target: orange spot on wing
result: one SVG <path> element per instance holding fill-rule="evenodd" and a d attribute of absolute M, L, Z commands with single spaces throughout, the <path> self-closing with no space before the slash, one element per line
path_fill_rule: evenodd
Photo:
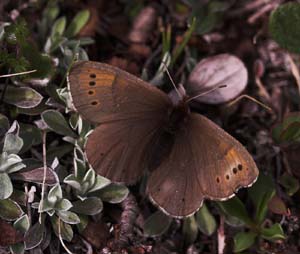
<path fill-rule="evenodd" d="M 79 77 L 80 83 L 81 88 L 85 89 L 92 86 L 94 87 L 105 86 L 112 86 L 113 83 L 116 77 L 116 75 L 112 73 L 103 72 L 98 70 L 94 70 L 95 78 L 91 78 L 90 75 L 91 74 L 87 72 L 85 73 L 81 73 Z"/>

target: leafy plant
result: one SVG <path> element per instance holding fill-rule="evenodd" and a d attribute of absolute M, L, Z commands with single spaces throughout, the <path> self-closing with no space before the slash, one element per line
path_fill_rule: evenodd
<path fill-rule="evenodd" d="M 23 140 L 19 136 L 19 126 L 17 122 L 14 122 L 13 124 L 6 134 L 4 138 L 2 152 L 0 156 L 0 187 L 1 185 L 0 194 L 0 200 L 6 199 L 10 197 L 13 191 L 13 186 L 9 176 L 9 174 L 16 172 L 20 170 L 26 166 L 22 163 L 22 159 L 17 155 L 21 149 L 23 145 Z"/>
<path fill-rule="evenodd" d="M 271 34 L 273 38 L 281 47 L 290 51 L 294 53 L 300 53 L 300 49 L 299 45 L 300 41 L 300 33 L 298 28 L 300 24 L 300 4 L 296 2 L 289 2 L 279 6 L 278 8 L 273 11 L 270 17 L 269 24 L 269 29 Z"/>
<path fill-rule="evenodd" d="M 279 239 L 285 239 L 284 233 L 282 228 L 279 223 L 275 223 L 268 228 L 264 222 L 266 217 L 268 209 L 268 205 L 272 198 L 274 197 L 275 193 L 274 185 L 270 177 L 260 174 L 259 178 L 252 188 L 249 189 L 249 194 L 252 201 L 255 206 L 255 217 L 251 219 L 245 206 L 237 196 L 227 201 L 218 203 L 220 208 L 224 213 L 226 217 L 226 221 L 231 225 L 235 224 L 240 225 L 244 224 L 248 229 L 248 231 L 241 232 L 235 235 L 234 240 L 234 252 L 240 252 L 245 250 L 251 247 L 255 242 L 258 237 L 271 241 L 275 241 Z"/>

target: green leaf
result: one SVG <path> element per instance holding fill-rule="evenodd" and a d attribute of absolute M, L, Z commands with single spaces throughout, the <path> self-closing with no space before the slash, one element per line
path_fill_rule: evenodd
<path fill-rule="evenodd" d="M 75 137 L 75 133 L 72 131 L 64 117 L 61 113 L 55 110 L 48 110 L 44 112 L 43 112 L 41 116 L 43 120 L 47 125 L 50 129 L 59 134 L 67 136 Z"/>
<path fill-rule="evenodd" d="M 76 176 L 75 178 L 75 175 L 71 174 L 72 175 L 68 175 L 64 180 L 64 184 L 65 183 L 73 187 L 74 189 L 79 190 L 81 189 L 81 185 L 79 181 L 78 183 Z"/>
<path fill-rule="evenodd" d="M 28 43 L 22 45 L 21 50 L 22 53 L 26 60 L 30 63 L 30 67 L 29 68 L 37 71 L 29 75 L 31 78 L 48 79 L 50 75 L 51 76 L 54 70 L 53 71 L 53 66 L 51 58 L 47 55 L 43 54 L 42 55 L 35 44 L 26 42 Z"/>
<path fill-rule="evenodd" d="M 13 225 L 15 229 L 23 233 L 24 233 L 29 230 L 30 226 L 29 218 L 27 214 L 24 215 L 16 220 Z"/>
<path fill-rule="evenodd" d="M 38 246 L 42 241 L 44 237 L 45 229 L 44 225 L 38 222 L 32 226 L 25 234 L 24 239 L 25 245 L 25 249 L 28 250 L 32 249 Z"/>
<path fill-rule="evenodd" d="M 196 221 L 195 216 L 191 216 L 184 219 L 183 226 L 183 233 L 185 246 L 189 246 L 191 244 L 196 240 L 198 232 L 197 222 Z"/>
<path fill-rule="evenodd" d="M 20 43 L 18 44 L 23 45 L 28 37 L 29 33 L 29 30 L 25 21 L 23 20 L 19 20 L 19 21 L 10 25 L 6 27 L 5 28 L 6 39 L 9 44 L 15 44 Z"/>
<path fill-rule="evenodd" d="M 258 179 L 254 185 L 248 190 L 249 195 L 256 207 L 256 214 L 255 219 L 257 223 L 261 223 L 264 219 L 266 215 L 268 208 L 268 204 L 271 199 L 275 194 L 275 191 L 274 184 L 271 177 L 263 174 L 260 174 Z"/>
<path fill-rule="evenodd" d="M 44 13 L 44 18 L 45 18 L 47 23 L 50 24 L 54 23 L 53 22 L 57 17 L 59 13 L 59 8 L 55 2 L 48 2 L 48 6 L 45 8 Z"/>
<path fill-rule="evenodd" d="M 80 214 L 89 215 L 95 215 L 101 212 L 103 208 L 103 204 L 101 200 L 101 199 L 95 197 L 91 197 L 81 201 L 81 200 L 74 202 L 73 203 L 72 211 Z"/>
<path fill-rule="evenodd" d="M 272 37 L 281 47 L 290 51 L 294 53 L 300 53 L 300 32 L 298 28 L 300 27 L 300 3 L 295 3 L 289 2 L 291 3 L 282 4 L 276 9 L 272 12 L 269 21 L 269 29 Z"/>
<path fill-rule="evenodd" d="M 9 248 L 12 254 L 24 254 L 25 250 L 25 246 L 23 242 L 19 243 L 17 243 L 9 246 Z"/>
<path fill-rule="evenodd" d="M 233 227 L 237 227 L 239 228 L 245 226 L 245 223 L 243 221 L 236 217 L 232 216 L 228 214 L 224 214 L 225 223 L 230 226 Z"/>
<path fill-rule="evenodd" d="M 0 173 L 0 200 L 2 200 L 6 199 L 11 196 L 11 195 L 13 191 L 13 187 L 10 178 L 7 173 Z M 0 217 L 1 215 L 1 210 L 0 212 Z"/>
<path fill-rule="evenodd" d="M 109 185 L 111 182 L 110 180 L 106 178 L 99 175 L 97 175 L 95 179 L 93 187 L 90 190 L 89 188 L 89 192 L 93 192 L 101 189 Z"/>
<path fill-rule="evenodd" d="M 65 199 L 64 199 L 60 200 L 60 201 L 56 203 L 55 208 L 56 210 L 61 211 L 66 211 L 70 209 L 73 205 L 72 204 L 69 200 Z"/>
<path fill-rule="evenodd" d="M 60 144 L 60 146 L 56 146 L 50 147 L 47 151 L 47 159 L 49 159 L 51 161 L 55 159 L 56 158 L 60 159 L 61 158 L 67 154 L 68 154 L 73 150 L 73 146 L 69 144 Z"/>
<path fill-rule="evenodd" d="M 24 108 L 33 108 L 39 105 L 41 102 L 43 98 L 37 91 L 29 87 L 18 87 L 8 86 L 5 92 L 5 96 L 3 100 L 7 103 L 10 104 L 17 106 L 15 107 Z M 2 91 L 2 88 L 0 88 L 0 91 Z"/>
<path fill-rule="evenodd" d="M 46 103 L 42 101 L 38 106 L 31 108 L 17 108 L 16 110 L 18 114 L 22 114 L 30 116 L 33 116 L 42 115 L 40 114 L 49 108 L 48 105 L 44 104 Z"/>
<path fill-rule="evenodd" d="M 291 175 L 287 173 L 284 173 L 281 177 L 280 175 L 279 183 L 285 188 L 288 195 L 291 196 L 295 194 L 299 189 L 299 183 L 298 179 L 297 179 Z"/>
<path fill-rule="evenodd" d="M 90 187 L 92 187 L 95 183 L 96 174 L 94 170 L 91 167 L 86 173 L 84 177 L 82 183 L 83 181 L 86 185 L 87 184 L 88 187 L 86 188 L 90 189 Z"/>
<path fill-rule="evenodd" d="M 21 191 L 17 189 L 14 189 L 14 190 L 11 196 L 11 199 L 16 202 L 20 205 L 22 206 L 26 206 L 27 205 L 27 201 L 26 201 L 28 197 L 25 192 Z"/>
<path fill-rule="evenodd" d="M 257 236 L 257 234 L 253 232 L 241 232 L 237 234 L 236 234 L 234 238 L 234 252 L 240 252 L 245 250 L 251 247 L 254 243 Z"/>
<path fill-rule="evenodd" d="M 20 124 L 20 130 L 19 135 L 22 139 L 23 141 L 23 145 L 21 150 L 20 153 L 23 153 L 30 149 L 33 145 L 37 145 L 42 143 L 42 134 L 40 129 L 33 125 L 29 124 Z"/>
<path fill-rule="evenodd" d="M 293 141 L 294 138 L 296 140 L 300 138 L 300 130 L 297 131 L 297 128 L 295 131 L 295 126 L 298 126 L 300 123 L 300 112 L 293 112 L 284 117 L 283 121 L 277 124 L 272 130 L 272 136 L 275 142 L 279 144 L 288 141 Z M 291 131 L 289 130 L 291 127 Z"/>
<path fill-rule="evenodd" d="M 56 213 L 59 217 L 60 219 L 66 223 L 71 224 L 76 224 L 80 223 L 80 219 L 77 214 L 73 213 L 75 212 L 67 211 L 57 211 Z"/>
<path fill-rule="evenodd" d="M 93 195 L 98 197 L 101 198 L 102 201 L 114 204 L 122 202 L 128 195 L 129 193 L 129 191 L 127 187 L 123 185 L 114 183 L 111 183 L 111 184 L 104 188 L 94 193 Z"/>
<path fill-rule="evenodd" d="M 77 126 L 82 126 L 82 121 L 81 117 L 77 114 L 73 114 L 70 116 L 69 123 L 70 125 L 73 130 L 77 130 L 75 129 L 79 127 Z"/>
<path fill-rule="evenodd" d="M 0 156 L 0 173 L 11 173 L 16 172 L 25 167 L 25 164 L 21 163 L 22 159 L 17 155 L 13 154 L 9 154 L 9 155 L 5 152 L 3 152 Z"/>
<path fill-rule="evenodd" d="M 56 20 L 52 27 L 51 33 L 51 37 L 59 35 L 61 36 L 64 33 L 66 25 L 66 17 L 63 16 Z"/>
<path fill-rule="evenodd" d="M 54 216 L 50 218 L 52 219 L 51 220 L 52 226 L 57 237 L 59 237 L 59 222 L 60 224 L 60 231 L 62 239 L 63 239 L 69 242 L 72 240 L 73 236 L 73 232 L 72 227 L 68 224 L 59 219 L 58 217 Z"/>
<path fill-rule="evenodd" d="M 50 189 L 50 190 L 47 197 L 47 200 L 49 203 L 54 205 L 57 202 L 62 199 L 62 190 L 60 185 L 58 184 L 54 186 Z"/>
<path fill-rule="evenodd" d="M 266 239 L 269 240 L 273 241 L 281 239 L 281 240 L 285 239 L 284 233 L 282 228 L 280 224 L 276 223 L 277 224 L 273 224 L 270 228 L 265 228 L 261 229 L 261 236 Z"/>
<path fill-rule="evenodd" d="M 299 139 L 300 135 L 300 122 L 293 122 L 283 131 L 282 132 L 280 136 L 280 140 L 283 142 L 290 142 L 294 141 L 295 142 Z"/>
<path fill-rule="evenodd" d="M 55 203 L 50 203 L 46 198 L 42 200 L 41 199 L 40 203 L 33 203 L 32 206 L 34 208 L 38 208 L 38 210 L 40 213 L 44 212 L 48 212 L 49 215 L 53 215 L 54 213 L 54 207 Z"/>
<path fill-rule="evenodd" d="M 13 221 L 17 219 L 23 215 L 23 211 L 19 205 L 15 202 L 10 199 L 6 199 L 4 200 L 0 200 L 0 217 L 8 221 Z"/>
<path fill-rule="evenodd" d="M 202 35 L 211 32 L 221 21 L 223 17 L 224 12 L 229 8 L 229 4 L 224 1 L 210 1 L 206 4 L 201 4 L 201 2 L 197 2 L 197 3 L 193 5 L 192 12 L 192 17 L 196 17 L 197 21 L 196 29 L 196 33 Z"/>
<path fill-rule="evenodd" d="M 3 148 L 3 152 L 5 152 L 9 154 L 17 154 L 21 149 L 23 145 L 23 140 L 18 135 L 11 133 L 9 133 L 5 135 L 5 138 Z"/>
<path fill-rule="evenodd" d="M 65 33 L 65 36 L 69 38 L 76 36 L 80 31 L 86 24 L 88 21 L 90 17 L 90 13 L 89 10 L 82 10 L 74 17 L 67 29 Z"/>
<path fill-rule="evenodd" d="M 0 113 L 0 136 L 4 135 L 7 131 L 9 128 L 9 123 L 8 118 L 4 115 Z"/>
<path fill-rule="evenodd" d="M 80 223 L 76 224 L 76 226 L 80 234 L 83 232 L 83 231 L 87 226 L 89 222 L 89 217 L 86 215 L 80 214 L 78 215 L 80 219 Z"/>
<path fill-rule="evenodd" d="M 147 218 L 144 224 L 144 234 L 147 236 L 156 237 L 154 236 L 159 236 L 166 232 L 168 229 L 172 221 L 172 218 L 168 216 L 159 210 L 157 211 Z"/>
<path fill-rule="evenodd" d="M 262 223 L 265 218 L 268 208 L 268 204 L 269 202 L 275 194 L 275 190 L 272 192 L 266 192 L 263 194 L 262 195 L 262 201 L 259 205 L 256 210 L 256 220 L 258 223 Z"/>
<path fill-rule="evenodd" d="M 203 204 L 203 205 L 200 209 L 196 214 L 196 218 L 199 229 L 202 233 L 209 236 L 212 235 L 215 231 L 217 227 L 216 221 L 214 217 L 210 212 L 205 204 Z"/>
<path fill-rule="evenodd" d="M 277 195 L 274 195 L 272 199 L 268 202 L 268 209 L 272 212 L 277 214 L 284 215 L 288 216 L 289 213 L 287 208 L 285 204 L 281 198 Z"/>
<path fill-rule="evenodd" d="M 85 159 L 84 161 L 84 157 L 83 152 L 78 150 L 78 148 L 75 149 L 76 153 L 76 154 L 74 162 L 74 167 L 75 175 L 78 181 L 81 182 L 82 182 L 86 174 L 87 169 Z M 82 159 L 78 158 L 78 155 L 82 156 Z"/>
<path fill-rule="evenodd" d="M 235 197 L 223 202 L 218 202 L 218 204 L 223 211 L 228 215 L 236 217 L 248 225 L 252 225 L 253 223 L 249 216 L 247 211 L 244 205 L 239 198 L 235 196 Z"/>

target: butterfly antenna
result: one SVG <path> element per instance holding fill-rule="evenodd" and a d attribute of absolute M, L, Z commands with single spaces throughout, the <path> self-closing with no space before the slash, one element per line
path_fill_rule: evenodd
<path fill-rule="evenodd" d="M 174 82 L 168 70 L 168 68 L 165 62 L 162 61 L 163 66 L 164 64 L 165 70 L 174 88 L 176 92 L 179 96 L 180 98 L 181 96 L 181 95 Z"/>
<path fill-rule="evenodd" d="M 228 86 L 226 85 L 222 85 L 218 86 L 203 92 L 195 96 L 188 99 L 187 102 L 188 102 L 197 98 L 203 96 L 216 90 L 220 88 L 224 88 Z"/>
<path fill-rule="evenodd" d="M 262 107 L 264 108 L 271 113 L 274 113 L 274 111 L 268 106 L 254 98 L 248 95 L 242 95 L 238 97 L 234 100 L 230 102 L 227 106 L 229 107 L 236 103 L 237 102 L 244 98 L 248 99 L 256 103 Z"/>

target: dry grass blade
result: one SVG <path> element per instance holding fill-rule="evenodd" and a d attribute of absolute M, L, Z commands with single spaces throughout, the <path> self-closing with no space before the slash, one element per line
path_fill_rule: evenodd
<path fill-rule="evenodd" d="M 0 78 L 3 78 L 17 76 L 24 75 L 36 72 L 38 70 L 31 70 L 29 71 L 28 71 L 17 73 L 10 74 L 0 75 Z"/>

